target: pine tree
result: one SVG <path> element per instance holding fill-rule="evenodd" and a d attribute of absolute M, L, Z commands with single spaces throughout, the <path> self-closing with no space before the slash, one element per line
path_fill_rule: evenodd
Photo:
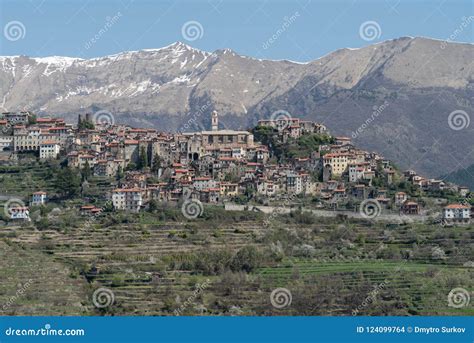
<path fill-rule="evenodd" d="M 143 169 L 147 167 L 148 167 L 148 159 L 147 152 L 145 148 L 146 147 L 141 147 L 139 154 L 139 159 L 137 168 L 139 169 Z"/>
<path fill-rule="evenodd" d="M 59 193 L 63 196 L 73 196 L 78 194 L 80 189 L 81 182 L 80 175 L 74 170 L 68 167 L 59 170 L 56 176 L 56 180 L 55 184 L 57 187 Z"/>
<path fill-rule="evenodd" d="M 152 168 L 151 167 L 152 172 L 153 172 L 157 174 L 158 173 L 160 168 L 161 168 L 161 159 L 159 155 L 157 154 L 155 154 L 153 159 Z"/>
<path fill-rule="evenodd" d="M 116 175 L 116 179 L 117 181 L 121 181 L 122 180 L 124 175 L 122 166 L 119 165 L 117 169 Z"/>
<path fill-rule="evenodd" d="M 92 171 L 91 172 L 91 168 L 87 160 L 86 161 L 82 170 L 82 176 L 83 180 L 87 180 L 90 176 Z"/>

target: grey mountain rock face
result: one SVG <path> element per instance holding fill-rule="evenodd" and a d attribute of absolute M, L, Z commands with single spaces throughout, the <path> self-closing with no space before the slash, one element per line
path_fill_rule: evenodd
<path fill-rule="evenodd" d="M 88 60 L 63 57 L 32 58 L 23 56 L 0 57 L 0 105 L 4 111 L 31 110 L 41 113 L 67 117 L 72 122 L 79 113 L 106 110 L 114 114 L 116 122 L 124 122 L 136 126 L 154 127 L 164 130 L 190 130 L 210 127 L 210 114 L 214 109 L 219 112 L 221 125 L 228 128 L 248 128 L 261 118 L 268 118 L 275 110 L 287 110 L 292 116 L 324 122 L 335 135 L 352 136 L 356 144 L 364 148 L 380 152 L 404 168 L 412 168 L 431 176 L 445 174 L 474 163 L 474 122 L 460 130 L 453 130 L 448 123 L 448 115 L 455 110 L 466 111 L 469 120 L 474 121 L 473 100 L 474 96 L 474 45 L 451 43 L 422 38 L 401 38 L 358 49 L 341 49 L 309 63 L 262 60 L 241 56 L 229 49 L 207 53 L 178 42 L 164 48 L 122 53 Z M 195 124 L 185 125 L 192 118 L 196 119 Z"/>

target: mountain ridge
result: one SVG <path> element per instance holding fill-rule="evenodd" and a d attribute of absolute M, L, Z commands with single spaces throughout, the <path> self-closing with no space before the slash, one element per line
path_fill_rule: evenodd
<path fill-rule="evenodd" d="M 203 129 L 209 126 L 209 113 L 215 109 L 219 112 L 223 126 L 230 128 L 246 128 L 254 125 L 258 119 L 270 117 L 276 110 L 285 110 L 294 116 L 323 122 L 334 134 L 352 136 L 361 147 L 378 151 L 407 168 L 411 167 L 432 176 L 449 173 L 454 162 L 461 168 L 474 163 L 474 156 L 466 156 L 459 148 L 468 149 L 474 145 L 472 126 L 458 131 L 451 130 L 446 117 L 454 110 L 464 110 L 469 116 L 472 112 L 474 93 L 473 58 L 474 46 L 468 43 L 451 43 L 423 38 L 403 37 L 356 49 L 342 48 L 315 60 L 302 63 L 285 60 L 265 60 L 242 56 L 230 49 L 220 49 L 211 53 L 193 48 L 179 41 L 162 48 L 126 52 L 90 59 L 55 57 L 30 58 L 23 56 L 9 58 L 0 56 L 0 104 L 3 110 L 32 110 L 42 114 L 61 115 L 73 121 L 78 113 L 106 110 L 114 114 L 117 121 L 137 126 L 152 126 L 171 131 L 179 130 L 192 114 L 206 109 L 192 129 Z M 372 115 L 374 106 L 379 107 L 387 101 L 389 105 L 360 133 L 353 135 Z M 441 146 L 433 146 L 433 138 L 440 141 Z"/>

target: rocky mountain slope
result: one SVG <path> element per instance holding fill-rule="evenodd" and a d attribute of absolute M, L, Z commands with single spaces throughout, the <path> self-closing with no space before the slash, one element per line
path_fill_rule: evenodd
<path fill-rule="evenodd" d="M 275 110 L 286 110 L 293 116 L 324 122 L 334 134 L 352 136 L 357 144 L 364 148 L 381 152 L 404 168 L 412 168 L 432 176 L 444 174 L 474 163 L 474 124 L 466 125 L 473 115 L 474 81 L 474 45 L 450 43 L 422 38 L 401 38 L 358 49 L 342 49 L 309 63 L 261 60 L 241 56 L 231 50 L 220 50 L 210 53 L 198 50 L 179 42 L 163 48 L 128 52 L 89 60 L 61 57 L 33 58 L 22 56 L 0 58 L 0 107 L 12 111 L 26 109 L 45 114 L 61 115 L 73 120 L 78 113 L 106 110 L 114 114 L 116 122 L 126 122 L 136 126 L 152 126 L 165 130 L 183 130 L 185 123 L 194 115 L 197 119 L 196 129 L 209 126 L 211 110 L 220 112 L 221 125 L 230 128 L 245 128 L 251 126 L 260 118 L 268 118 Z M 452 111 L 460 111 L 463 122 L 450 123 L 448 117 Z"/>
<path fill-rule="evenodd" d="M 472 192 L 474 189 L 474 164 L 473 164 L 466 168 L 460 169 L 447 175 L 441 176 L 441 178 L 447 181 L 463 186 L 468 187 Z"/>

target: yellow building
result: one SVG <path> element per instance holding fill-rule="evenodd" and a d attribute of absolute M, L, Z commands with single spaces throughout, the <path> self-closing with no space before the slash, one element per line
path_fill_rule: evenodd
<path fill-rule="evenodd" d="M 348 165 L 349 154 L 345 153 L 330 153 L 323 156 L 323 166 L 326 167 L 330 166 L 332 173 L 332 175 L 337 176 L 341 175 L 346 169 L 347 169 Z"/>
<path fill-rule="evenodd" d="M 220 193 L 221 195 L 230 196 L 234 196 L 238 195 L 238 184 L 236 183 L 221 183 L 220 186 Z"/>

